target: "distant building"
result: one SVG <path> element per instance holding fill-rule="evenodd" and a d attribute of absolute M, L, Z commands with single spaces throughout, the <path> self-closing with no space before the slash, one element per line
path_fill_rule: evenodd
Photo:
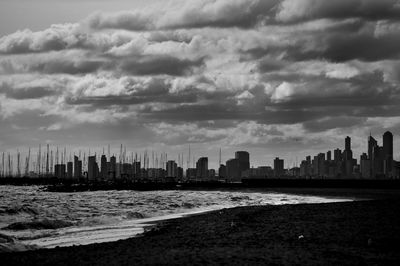
<path fill-rule="evenodd" d="M 171 160 L 169 160 L 166 164 L 167 177 L 173 178 L 177 178 L 178 176 L 177 163 L 175 161 Z"/>
<path fill-rule="evenodd" d="M 279 159 L 279 157 L 276 157 L 274 160 L 274 176 L 276 177 L 280 177 L 284 175 L 284 161 L 283 159 Z"/>
<path fill-rule="evenodd" d="M 196 168 L 187 168 L 186 171 L 186 179 L 189 180 L 195 180 L 196 178 L 196 172 L 197 172 Z"/>
<path fill-rule="evenodd" d="M 82 175 L 82 161 L 76 156 L 74 156 L 74 178 L 76 179 L 80 179 Z"/>
<path fill-rule="evenodd" d="M 240 176 L 242 176 L 242 172 L 250 168 L 250 166 L 249 153 L 245 151 L 237 151 L 235 154 L 235 159 L 237 159 L 239 163 L 239 168 Z"/>
<path fill-rule="evenodd" d="M 101 156 L 101 160 L 100 175 L 103 180 L 107 180 L 108 178 L 107 160 L 107 158 L 106 157 L 104 154 Z"/>
<path fill-rule="evenodd" d="M 230 160 L 226 161 L 226 176 L 227 180 L 232 181 L 239 181 L 241 180 L 241 176 L 239 160 L 237 159 L 228 159 Z"/>
<path fill-rule="evenodd" d="M 108 170 L 108 174 L 110 180 L 111 178 L 114 182 L 115 181 L 117 177 L 117 167 L 116 158 L 114 155 L 110 157 L 110 162 L 108 168 L 107 166 Z"/>
<path fill-rule="evenodd" d="M 208 178 L 212 180 L 215 179 L 216 175 L 216 173 L 215 169 L 209 169 L 208 172 Z"/>
<path fill-rule="evenodd" d="M 57 178 L 61 179 L 65 179 L 66 173 L 66 165 L 64 164 L 56 164 L 55 167 L 55 174 Z"/>
<path fill-rule="evenodd" d="M 262 179 L 274 176 L 273 175 L 273 171 L 271 167 L 269 166 L 259 166 L 261 167 L 254 168 L 250 168 L 242 172 L 242 178 L 261 179 Z"/>
<path fill-rule="evenodd" d="M 222 164 L 219 167 L 218 171 L 218 175 L 220 179 L 225 179 L 227 177 L 226 166 Z"/>
<path fill-rule="evenodd" d="M 67 177 L 68 179 L 72 179 L 73 177 L 73 162 L 68 162 L 67 165 Z"/>
<path fill-rule="evenodd" d="M 208 158 L 206 157 L 203 157 L 199 158 L 196 164 L 196 177 L 204 180 L 208 178 Z"/>
<path fill-rule="evenodd" d="M 366 178 L 367 179 L 371 178 L 371 170 L 370 172 L 371 164 L 369 158 L 368 160 L 368 155 L 365 153 L 363 153 L 360 157 L 360 174 L 362 178 Z"/>
<path fill-rule="evenodd" d="M 88 180 L 91 181 L 96 181 L 98 174 L 98 166 L 96 160 L 96 156 L 89 156 L 88 159 Z"/>
<path fill-rule="evenodd" d="M 384 174 L 388 177 L 392 175 L 393 165 L 393 134 L 390 132 L 388 131 L 383 134 L 383 149 L 384 169 Z"/>

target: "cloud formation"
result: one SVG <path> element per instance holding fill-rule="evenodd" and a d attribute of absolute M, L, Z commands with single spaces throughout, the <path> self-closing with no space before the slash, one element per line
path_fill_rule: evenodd
<path fill-rule="evenodd" d="M 368 134 L 371 129 L 380 135 L 382 128 L 389 129 L 400 128 L 400 89 L 400 2 L 393 0 L 342 0 L 338 1 L 308 0 L 209 0 L 183 1 L 177 0 L 159 9 L 149 9 L 104 13 L 95 13 L 76 23 L 55 25 L 41 31 L 21 30 L 0 38 L 0 93 L 1 123 L 15 129 L 0 129 L 8 138 L 10 147 L 17 144 L 11 133 L 29 130 L 28 140 L 58 141 L 60 136 L 81 136 L 83 142 L 90 138 L 82 133 L 86 129 L 96 135 L 96 140 L 114 139 L 124 143 L 135 137 L 137 143 L 155 143 L 177 147 L 191 142 L 230 147 L 269 147 L 278 154 L 290 148 L 308 150 L 337 145 L 338 134 Z M 121 132 L 131 132 L 130 137 Z"/>

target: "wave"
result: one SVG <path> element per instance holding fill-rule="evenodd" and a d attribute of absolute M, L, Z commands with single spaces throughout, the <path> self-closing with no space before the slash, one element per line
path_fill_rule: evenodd
<path fill-rule="evenodd" d="M 7 252 L 23 251 L 32 250 L 38 248 L 38 246 L 34 245 L 27 245 L 20 242 L 16 239 L 15 238 L 4 234 L 0 234 L 0 253 Z"/>
<path fill-rule="evenodd" d="M 25 206 L 13 206 L 15 207 L 7 208 L 3 209 L 2 207 L 0 210 L 0 214 L 4 214 L 13 215 L 22 213 L 26 213 L 30 215 L 37 215 L 39 214 L 39 210 L 36 208 Z"/>
<path fill-rule="evenodd" d="M 1 229 L 12 230 L 17 231 L 17 230 L 38 229 L 36 230 L 47 229 L 55 229 L 72 226 L 74 224 L 73 223 L 61 220 L 56 220 L 45 219 L 41 220 L 37 220 L 24 222 L 16 222 L 9 225 Z"/>
<path fill-rule="evenodd" d="M 142 219 L 147 217 L 143 214 L 139 212 L 127 212 L 126 217 L 129 219 Z"/>

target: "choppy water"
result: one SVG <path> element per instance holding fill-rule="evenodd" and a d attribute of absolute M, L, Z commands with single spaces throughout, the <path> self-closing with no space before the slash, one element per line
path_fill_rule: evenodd
<path fill-rule="evenodd" d="M 0 186 L 0 234 L 11 236 L 20 244 L 49 248 L 57 246 L 66 246 L 111 241 L 128 238 L 143 232 L 145 226 L 153 223 L 158 220 L 184 216 L 188 214 L 239 206 L 292 204 L 305 203 L 318 203 L 347 201 L 351 199 L 330 198 L 267 192 L 237 191 L 147 191 L 143 192 L 135 191 L 103 191 L 68 193 L 62 193 L 46 192 L 35 186 L 20 187 L 10 186 Z"/>

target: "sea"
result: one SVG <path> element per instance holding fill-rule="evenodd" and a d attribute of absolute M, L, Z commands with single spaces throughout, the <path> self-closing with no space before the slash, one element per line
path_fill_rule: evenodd
<path fill-rule="evenodd" d="M 218 190 L 191 191 L 187 190 L 167 190 L 145 191 L 121 190 L 77 192 L 70 193 L 50 192 L 39 186 L 0 186 L 0 247 L 8 251 L 14 251 L 41 248 L 53 248 L 59 246 L 85 245 L 93 243 L 108 242 L 137 236 L 161 220 L 183 217 L 188 215 L 239 206 L 293 204 L 308 203 L 323 203 L 349 201 L 354 200 L 347 198 L 338 198 L 245 190 L 238 191 Z"/>

